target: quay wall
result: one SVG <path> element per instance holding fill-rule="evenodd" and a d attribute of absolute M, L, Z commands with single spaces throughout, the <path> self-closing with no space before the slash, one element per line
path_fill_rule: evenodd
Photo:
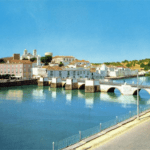
<path fill-rule="evenodd" d="M 34 79 L 30 80 L 26 80 L 12 81 L 0 82 L 0 87 L 6 87 L 17 86 L 30 85 L 37 85 L 38 84 L 38 80 L 37 79 Z"/>
<path fill-rule="evenodd" d="M 137 75 L 132 75 L 134 76 L 128 76 L 116 77 L 105 77 L 105 79 L 118 80 L 120 79 L 133 78 L 137 77 Z M 146 75 L 138 75 L 139 77 L 144 76 Z"/>

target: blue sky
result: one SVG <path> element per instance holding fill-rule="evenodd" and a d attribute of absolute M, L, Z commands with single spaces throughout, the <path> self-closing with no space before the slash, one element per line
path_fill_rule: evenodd
<path fill-rule="evenodd" d="M 94 63 L 100 63 L 104 62 L 129 60 L 138 59 L 150 58 L 150 8 L 149 10 L 150 1 L 140 0 L 53 0 L 6 0 L 0 0 L 0 57 L 12 56 L 13 53 L 19 53 L 22 55 L 25 48 L 32 53 L 35 48 L 39 55 L 43 56 L 45 52 L 53 52 L 53 55 L 69 55 L 74 56 L 79 59 L 84 59 Z"/>

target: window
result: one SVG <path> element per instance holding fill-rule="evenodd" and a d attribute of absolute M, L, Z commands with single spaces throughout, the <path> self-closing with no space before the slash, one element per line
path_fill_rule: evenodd
<path fill-rule="evenodd" d="M 16 73 L 18 73 L 18 69 L 16 69 Z"/>
<path fill-rule="evenodd" d="M 67 70 L 67 76 L 71 75 L 70 74 L 69 70 L 68 72 Z"/>
<path fill-rule="evenodd" d="M 50 76 L 53 76 L 53 71 L 50 71 Z"/>
<path fill-rule="evenodd" d="M 20 73 L 22 73 L 22 69 L 20 69 Z"/>
<path fill-rule="evenodd" d="M 59 71 L 59 75 L 61 78 L 61 71 Z"/>
<path fill-rule="evenodd" d="M 80 74 L 82 74 L 82 71 L 80 71 Z"/>

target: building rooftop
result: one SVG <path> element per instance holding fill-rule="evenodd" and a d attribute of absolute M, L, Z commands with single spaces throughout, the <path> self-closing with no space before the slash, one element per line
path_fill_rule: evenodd
<path fill-rule="evenodd" d="M 72 56 L 58 56 L 60 55 L 52 57 L 53 58 L 76 58 Z"/>
<path fill-rule="evenodd" d="M 52 66 L 44 66 L 41 68 L 46 68 L 48 70 L 63 70 L 64 68 L 65 67 Z"/>
<path fill-rule="evenodd" d="M 90 68 L 90 72 L 96 72 L 96 68 Z"/>
<path fill-rule="evenodd" d="M 73 61 L 68 65 L 73 65 L 79 62 L 79 63 L 83 62 L 81 63 L 89 63 L 89 61 L 83 60 L 79 60 L 77 59 Z"/>

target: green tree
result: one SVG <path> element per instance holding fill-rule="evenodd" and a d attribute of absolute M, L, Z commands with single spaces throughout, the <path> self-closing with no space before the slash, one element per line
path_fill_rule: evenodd
<path fill-rule="evenodd" d="M 145 66 L 142 62 L 140 65 L 141 68 L 144 68 Z"/>
<path fill-rule="evenodd" d="M 128 68 L 133 66 L 132 65 L 131 63 L 127 63 L 126 65 Z"/>
<path fill-rule="evenodd" d="M 35 58 L 31 58 L 30 61 L 33 62 L 38 59 L 34 57 Z"/>
<path fill-rule="evenodd" d="M 150 67 L 150 60 L 149 63 L 146 65 Z"/>
<path fill-rule="evenodd" d="M 52 56 L 51 55 L 47 55 L 49 56 L 41 57 L 41 63 L 42 61 L 45 65 L 49 65 L 47 64 L 50 63 L 52 59 Z"/>
<path fill-rule="evenodd" d="M 61 67 L 65 65 L 61 62 L 60 61 L 59 67 Z"/>
<path fill-rule="evenodd" d="M 129 60 L 126 60 L 122 61 L 122 63 L 127 63 L 128 61 Z"/>
<path fill-rule="evenodd" d="M 150 67 L 146 66 L 144 68 L 145 71 L 149 70 L 149 68 Z"/>
<path fill-rule="evenodd" d="M 21 60 L 28 60 L 28 58 L 24 58 Z"/>
<path fill-rule="evenodd" d="M 0 59 L 0 63 L 5 63 L 4 59 Z"/>

